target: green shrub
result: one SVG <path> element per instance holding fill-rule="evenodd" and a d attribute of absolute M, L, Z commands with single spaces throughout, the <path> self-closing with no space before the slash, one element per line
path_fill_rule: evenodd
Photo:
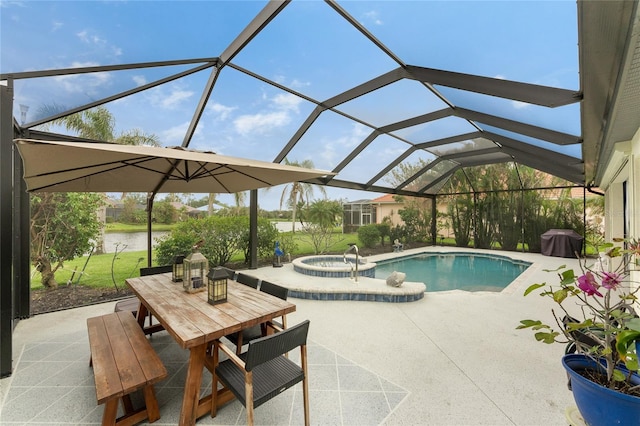
<path fill-rule="evenodd" d="M 193 245 L 198 241 L 198 237 L 195 233 L 189 232 L 190 233 L 182 232 L 176 228 L 177 229 L 173 231 L 168 235 L 156 239 L 157 243 L 155 247 L 156 261 L 158 265 L 166 265 L 171 263 L 174 256 L 179 255 L 183 255 L 185 256 L 191 253 Z"/>
<path fill-rule="evenodd" d="M 380 233 L 376 225 L 365 225 L 358 228 L 358 237 L 363 246 L 367 248 L 371 248 L 375 247 L 377 243 L 380 239 Z"/>
<path fill-rule="evenodd" d="M 259 258 L 264 260 L 265 259 L 274 258 L 275 244 L 279 234 L 277 229 L 267 218 L 259 218 L 257 225 L 258 244 L 257 253 Z M 249 263 L 250 258 L 249 247 L 250 233 L 249 220 L 248 216 L 236 218 L 242 223 L 243 229 L 240 246 L 245 256 L 245 263 Z"/>
<path fill-rule="evenodd" d="M 375 225 L 380 235 L 380 241 L 382 246 L 384 246 L 384 244 L 385 238 L 389 238 L 391 233 L 391 226 L 387 223 L 381 223 Z"/>
<path fill-rule="evenodd" d="M 292 233 L 280 233 L 278 236 L 278 240 L 280 243 L 280 247 L 283 252 L 285 256 L 289 254 L 295 254 L 298 250 L 298 245 L 297 241 Z"/>
<path fill-rule="evenodd" d="M 233 256 L 239 253 L 244 253 L 246 263 L 249 257 L 249 216 L 210 216 L 205 218 L 191 219 L 178 223 L 169 235 L 157 240 L 156 251 L 157 264 L 168 264 L 174 256 L 179 254 L 188 255 L 196 242 L 201 241 L 200 251 L 209 261 L 211 266 L 216 266 L 228 264 Z M 278 238 L 278 232 L 268 219 L 260 218 L 258 222 L 258 256 L 263 259 L 271 258 L 274 254 L 275 242 Z"/>

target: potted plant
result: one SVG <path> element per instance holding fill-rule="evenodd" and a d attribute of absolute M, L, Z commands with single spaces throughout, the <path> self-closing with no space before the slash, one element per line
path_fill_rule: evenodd
<path fill-rule="evenodd" d="M 615 239 L 616 242 L 625 242 L 627 249 L 622 249 L 612 244 L 605 244 L 597 260 L 579 259 L 580 271 L 576 272 L 563 266 L 554 271 L 559 275 L 559 282 L 556 286 L 545 283 L 530 285 L 525 292 L 525 296 L 535 292 L 554 301 L 557 309 L 552 309 L 555 325 L 548 325 L 538 320 L 522 320 L 518 329 L 532 328 L 536 340 L 549 344 L 558 343 L 567 345 L 562 362 L 569 378 L 569 385 L 580 413 L 588 425 L 631 424 L 640 424 L 640 372 L 638 358 L 640 351 L 640 321 L 634 309 L 640 289 L 638 282 L 631 280 L 631 272 L 640 270 L 640 244 L 638 240 Z"/>

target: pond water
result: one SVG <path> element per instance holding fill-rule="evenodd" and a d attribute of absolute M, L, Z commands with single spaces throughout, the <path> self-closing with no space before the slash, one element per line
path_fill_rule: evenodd
<path fill-rule="evenodd" d="M 104 244 L 105 253 L 114 253 L 116 249 L 116 244 L 120 244 L 118 250 L 128 252 L 146 250 L 147 248 L 147 232 L 133 232 L 129 233 L 117 232 L 113 233 L 106 233 Z M 277 228 L 279 232 L 290 232 L 292 227 L 292 222 L 273 222 L 274 226 Z M 169 231 L 158 231 L 156 232 L 152 232 L 152 244 L 155 245 L 156 241 L 155 239 L 169 234 Z M 299 221 L 296 225 L 296 229 L 300 229 L 302 227 Z M 126 245 L 125 249 L 121 250 L 124 245 Z"/>
<path fill-rule="evenodd" d="M 106 233 L 104 236 L 104 248 L 106 253 L 114 253 L 117 246 L 118 250 L 126 252 L 146 250 L 147 248 L 147 232 L 139 232 L 125 233 L 117 232 L 115 233 Z M 158 238 L 169 234 L 169 231 L 154 231 L 152 234 L 152 245 L 156 245 L 156 238 Z"/>

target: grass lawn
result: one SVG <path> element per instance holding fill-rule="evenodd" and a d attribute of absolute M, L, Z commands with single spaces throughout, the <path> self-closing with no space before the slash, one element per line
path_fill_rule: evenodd
<path fill-rule="evenodd" d="M 131 224 L 117 223 L 107 223 L 105 227 L 105 233 L 120 232 L 124 233 L 143 232 L 147 231 L 147 224 Z M 175 224 L 152 224 L 152 231 L 168 231 L 172 230 Z"/>
<path fill-rule="evenodd" d="M 57 271 L 55 276 L 59 286 L 69 283 L 101 288 L 122 288 L 126 286 L 124 282 L 127 278 L 139 276 L 139 268 L 147 266 L 147 253 L 145 249 L 141 251 L 121 252 L 116 256 L 112 253 L 80 257 L 65 263 L 64 268 Z M 328 250 L 332 252 L 340 252 L 346 250 L 349 243 L 360 244 L 356 233 L 350 234 L 334 233 L 332 239 L 332 243 Z M 298 247 L 296 255 L 314 254 L 314 249 L 309 237 L 298 231 L 295 235 Z M 43 288 L 40 282 L 40 274 L 33 269 L 31 281 L 31 288 L 35 290 Z M 118 226 L 118 232 L 135 232 L 146 231 L 146 229 L 135 229 L 136 225 L 126 225 L 122 227 Z M 244 255 L 239 253 L 230 260 L 234 263 L 244 262 Z M 128 228 L 132 231 L 125 231 L 124 228 Z M 155 266 L 155 258 L 151 260 Z M 155 224 L 153 230 L 157 230 Z M 151 255 L 155 257 L 155 252 Z"/>
<path fill-rule="evenodd" d="M 124 282 L 127 278 L 139 276 L 139 268 L 147 266 L 147 251 L 122 252 L 116 256 L 112 253 L 98 255 L 86 256 L 66 262 L 63 269 L 59 269 L 56 273 L 56 280 L 60 286 L 68 283 L 100 288 L 122 289 L 126 286 Z M 357 233 L 345 234 L 338 232 L 332 235 L 332 243 L 327 251 L 335 253 L 343 253 L 351 242 L 361 246 Z M 297 246 L 296 255 L 310 255 L 314 253 L 314 248 L 308 235 L 298 231 L 295 235 Z M 44 288 L 40 283 L 40 274 L 33 269 L 30 287 L 34 290 Z M 437 241 L 437 245 L 455 246 L 454 238 L 446 238 Z M 231 258 L 233 263 L 240 263 L 244 261 L 244 255 L 240 253 Z M 587 247 L 587 255 L 594 255 L 596 251 L 591 247 Z M 127 225 L 130 229 L 134 229 L 134 225 Z M 124 232 L 121 227 L 118 227 L 119 232 Z M 155 259 L 151 262 L 155 264 Z"/>

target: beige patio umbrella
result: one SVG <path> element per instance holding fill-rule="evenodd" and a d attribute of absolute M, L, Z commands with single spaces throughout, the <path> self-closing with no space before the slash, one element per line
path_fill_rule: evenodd
<path fill-rule="evenodd" d="M 23 161 L 24 177 L 28 192 L 148 192 L 147 221 L 148 266 L 151 266 L 151 211 L 155 194 L 160 193 L 233 193 L 311 179 L 335 174 L 325 171 L 219 155 L 208 152 L 195 151 L 182 148 L 170 148 L 99 143 L 63 142 L 26 139 L 15 139 L 15 143 Z"/>
<path fill-rule="evenodd" d="M 305 180 L 334 174 L 326 171 L 219 155 L 209 152 L 195 151 L 182 148 L 170 148 L 99 143 L 60 142 L 25 139 L 14 140 L 23 161 L 25 179 L 28 192 L 126 192 L 165 193 L 233 193 Z"/>

